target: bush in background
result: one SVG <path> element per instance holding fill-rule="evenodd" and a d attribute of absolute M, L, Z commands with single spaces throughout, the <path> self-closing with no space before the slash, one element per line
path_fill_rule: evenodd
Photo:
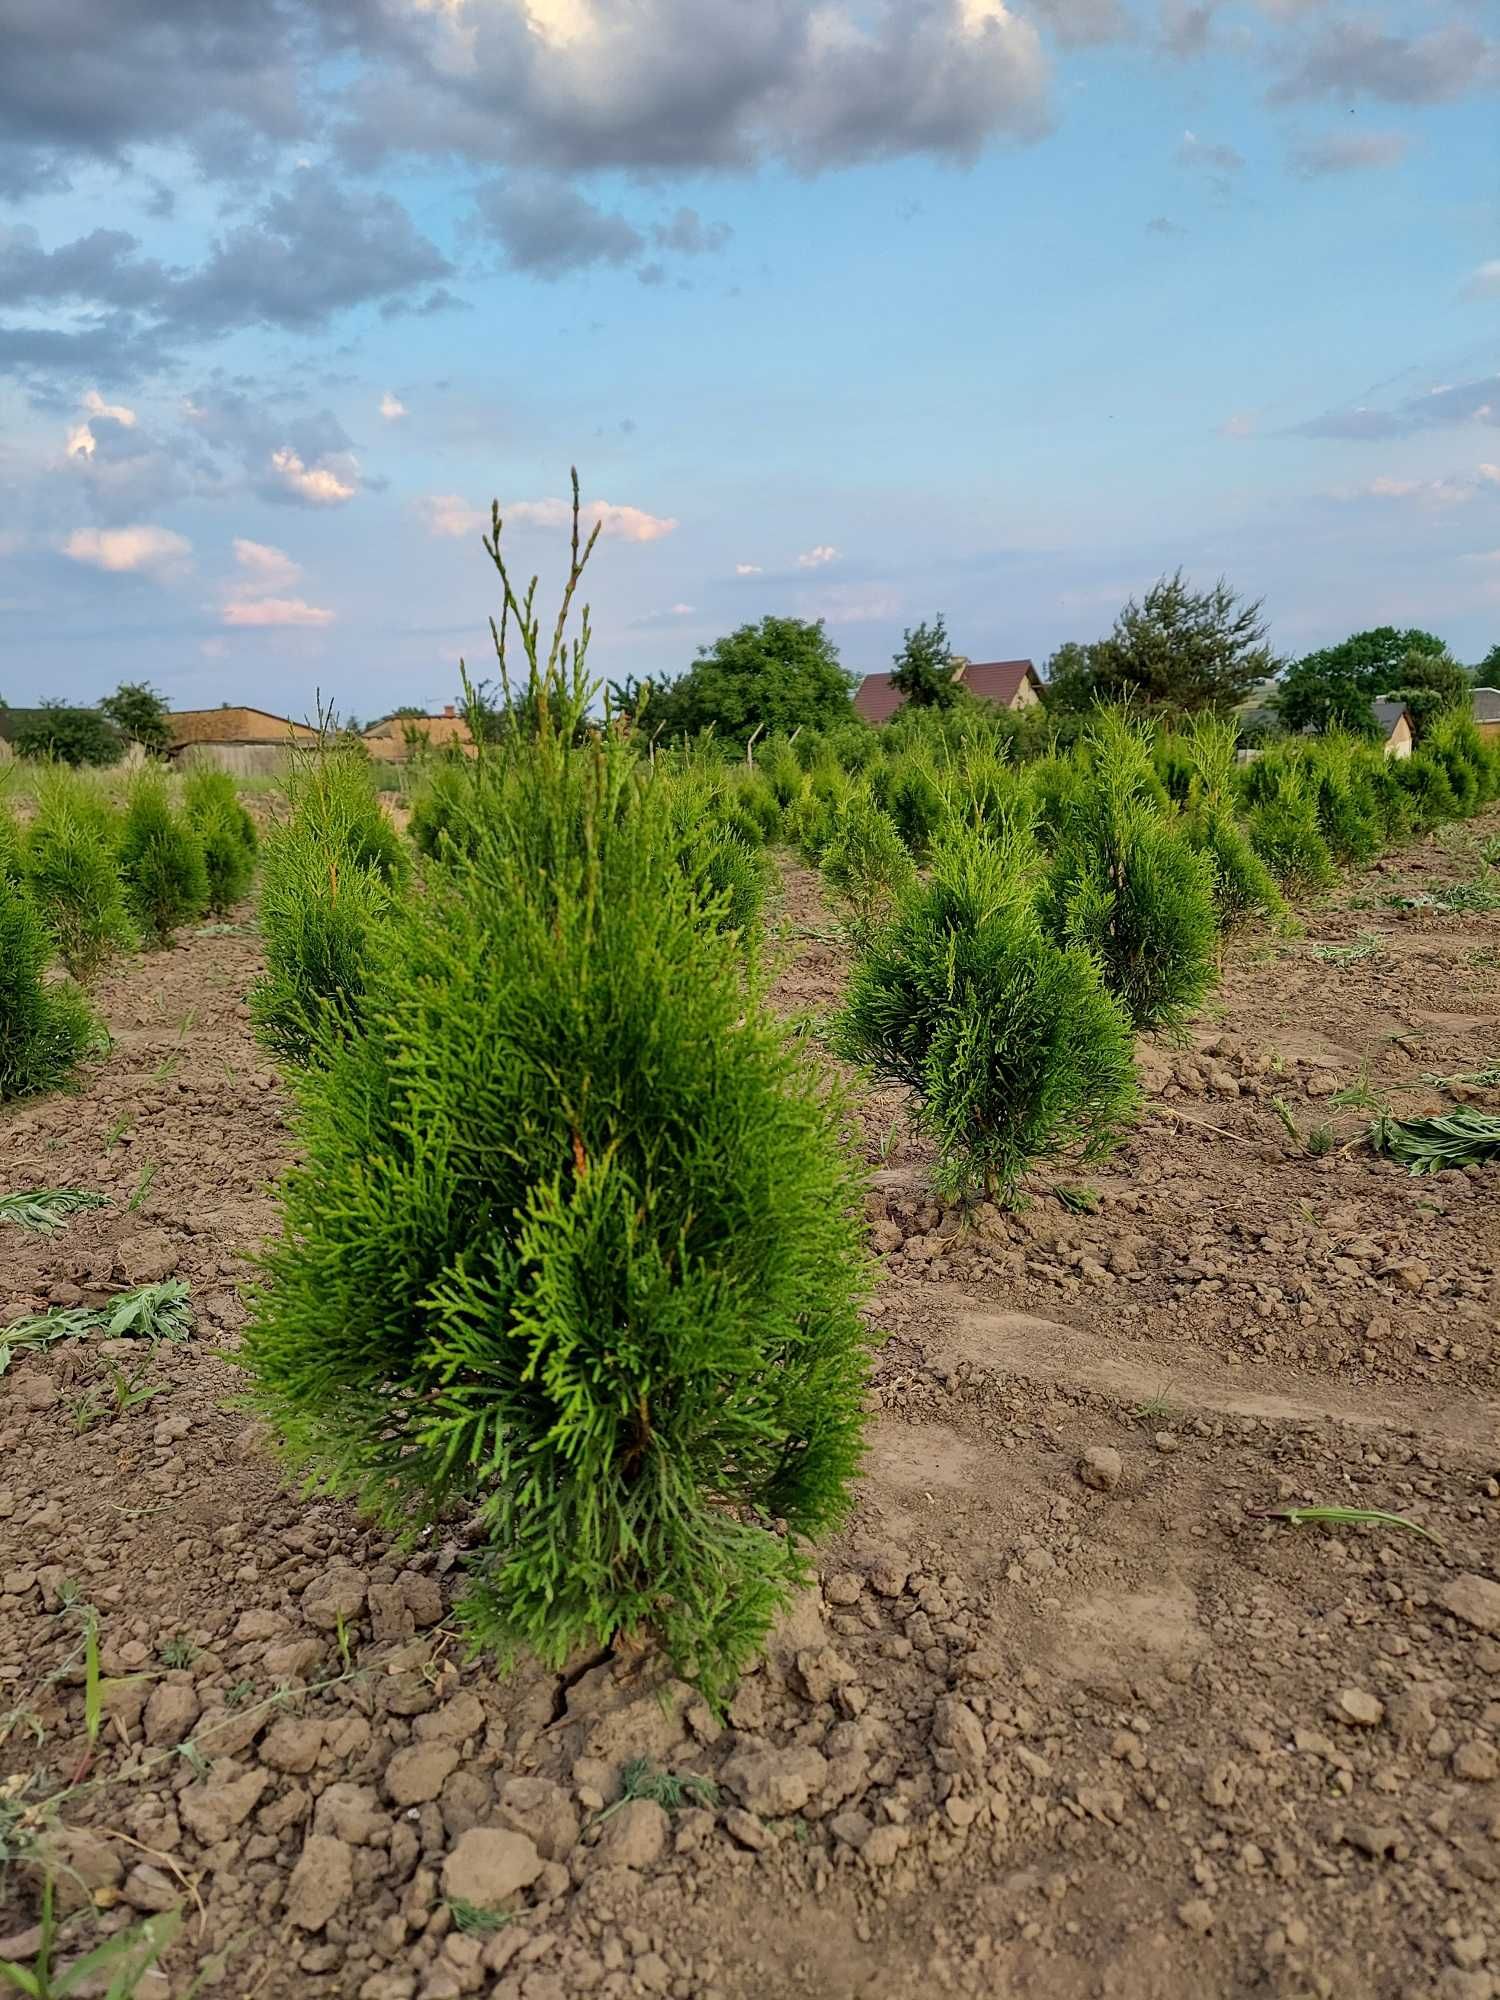
<path fill-rule="evenodd" d="M 12 877 L 0 876 L 0 1102 L 36 1095 L 64 1083 L 101 1034 L 80 991 L 69 983 L 44 980 L 50 950 L 43 924 L 25 889 Z"/>
<path fill-rule="evenodd" d="M 202 915 L 208 905 L 209 885 L 202 843 L 186 821 L 172 810 L 164 781 L 155 772 L 145 771 L 131 781 L 120 839 L 118 859 L 127 909 L 148 943 L 164 947 L 181 925 Z"/>
<path fill-rule="evenodd" d="M 27 830 L 24 849 L 25 874 L 35 907 L 65 967 L 75 980 L 87 985 L 110 958 L 139 942 L 127 908 L 117 856 L 119 833 L 117 818 L 89 781 L 64 768 L 46 775 L 39 788 L 36 815 Z"/>
<path fill-rule="evenodd" d="M 962 829 L 949 834 L 935 854 L 930 881 L 910 886 L 890 923 L 871 936 L 856 963 L 836 1036 L 840 1052 L 915 1093 L 922 1125 L 939 1143 L 941 1186 L 959 1194 L 980 1187 L 993 1199 L 1008 1199 L 1024 1173 L 1039 1161 L 1076 1146 L 1092 1157 L 1112 1145 L 1134 1102 L 1132 1040 L 1123 1009 L 1103 988 L 1091 953 L 1051 941 L 1042 930 L 1033 898 L 1034 853 L 1023 833 Z"/>
<path fill-rule="evenodd" d="M 207 908 L 216 916 L 225 916 L 249 892 L 259 842 L 254 823 L 238 796 L 233 779 L 228 773 L 200 765 L 189 772 L 183 788 L 184 819 L 202 844 L 207 880 Z"/>
<path fill-rule="evenodd" d="M 124 752 L 124 739 L 98 709 L 69 706 L 59 703 L 43 703 L 39 711 L 18 729 L 12 744 L 17 756 L 35 760 L 49 759 L 74 766 L 108 767 L 118 762 Z"/>

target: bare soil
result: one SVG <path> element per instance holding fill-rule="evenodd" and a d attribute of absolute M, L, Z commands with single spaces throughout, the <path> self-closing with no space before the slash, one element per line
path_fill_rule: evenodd
<path fill-rule="evenodd" d="M 0 1121 L 0 1186 L 88 1186 L 115 1199 L 44 1240 L 0 1224 L 0 1313 L 6 1318 L 170 1274 L 190 1279 L 198 1323 L 186 1344 L 63 1343 L 0 1377 L 0 1853 L 26 1845 L 49 1795 L 70 1949 L 178 1903 L 184 1929 L 141 1995 L 356 1996 L 369 2000 L 822 1996 L 1033 1995 L 1048 2000 L 1167 2000 L 1167 1995 L 1492 2000 L 1500 1984 L 1500 1171 L 1409 1177 L 1362 1142 L 1374 1099 L 1409 1113 L 1500 1093 L 1432 1082 L 1500 1062 L 1500 912 L 1444 910 L 1445 892 L 1483 875 L 1476 839 L 1500 830 L 1497 814 L 1354 876 L 1292 936 L 1232 942 L 1222 987 L 1183 1045 L 1145 1044 L 1146 1113 L 1103 1170 L 1041 1176 L 1017 1212 L 943 1213 L 898 1093 L 865 1096 L 872 1239 L 884 1258 L 875 1416 L 856 1516 L 723 1720 L 640 1656 L 497 1678 L 447 1622 L 464 1534 L 399 1556 L 346 1509 L 299 1500 L 234 1398 L 247 1255 L 276 1221 L 272 1184 L 290 1148 L 280 1084 L 251 1041 L 243 997 L 259 963 L 250 928 L 202 935 L 125 968 L 100 994 L 117 1046 L 78 1090 Z M 791 868 L 779 918 L 781 1005 L 817 1017 L 837 1001 L 845 955 L 815 878 Z M 716 1785 L 670 1814 L 647 1799 L 606 1811 L 632 1757 Z M 0 1882 L 0 1958 L 35 1950 L 36 1869 L 22 1860 Z M 1386 1509 L 1426 1528 L 1290 1526 L 1262 1509 L 1318 1503 Z M 99 1614 L 106 1716 L 90 1746 L 82 1648 L 85 1603 Z M 120 1409 L 120 1383 L 163 1392 Z"/>

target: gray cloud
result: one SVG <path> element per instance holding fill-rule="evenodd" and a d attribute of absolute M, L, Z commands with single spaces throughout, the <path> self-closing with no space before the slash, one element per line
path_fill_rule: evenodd
<path fill-rule="evenodd" d="M 1409 151 L 1410 141 L 1407 135 L 1399 132 L 1336 132 L 1296 142 L 1290 150 L 1289 165 L 1300 178 L 1309 179 L 1392 166 L 1400 163 Z"/>
<path fill-rule="evenodd" d="M 1185 228 L 1164 215 L 1157 215 L 1148 220 L 1145 226 L 1146 234 L 1169 238 L 1183 237 L 1187 232 Z"/>
<path fill-rule="evenodd" d="M 550 280 L 597 263 L 624 265 L 636 263 L 646 250 L 646 238 L 622 215 L 606 213 L 563 180 L 530 174 L 487 183 L 474 192 L 482 227 L 499 243 L 510 266 Z"/>
<path fill-rule="evenodd" d="M 1386 440 L 1432 429 L 1471 423 L 1500 429 L 1500 374 L 1456 384 L 1448 384 L 1405 399 L 1388 410 L 1357 404 L 1325 413 L 1295 428 L 1298 435 L 1361 441 Z"/>
<path fill-rule="evenodd" d="M 125 231 L 101 228 L 52 250 L 43 249 L 37 230 L 27 225 L 0 227 L 0 297 L 9 308 L 85 309 L 85 323 L 55 330 L 0 325 L 0 362 L 22 371 L 99 374 L 112 381 L 132 380 L 161 367 L 175 347 L 256 323 L 296 332 L 321 327 L 345 307 L 398 299 L 452 272 L 449 262 L 416 228 L 402 206 L 387 195 L 349 192 L 321 170 L 299 171 L 287 190 L 272 195 L 250 219 L 227 230 L 197 270 L 181 270 L 141 254 L 139 239 Z"/>
<path fill-rule="evenodd" d="M 1185 132 L 1177 152 L 1177 163 L 1186 168 L 1211 172 L 1219 175 L 1236 173 L 1242 170 L 1246 163 L 1244 157 L 1232 146 L 1226 143 L 1205 141 L 1189 130 Z"/>
<path fill-rule="evenodd" d="M 1066 48 L 1093 46 L 1131 38 L 1133 23 L 1121 0 L 1032 0 L 1030 11 L 1043 19 L 1059 44 Z"/>
<path fill-rule="evenodd" d="M 1350 15 L 1336 18 L 1319 29 L 1305 45 L 1293 51 L 1271 93 L 1273 101 L 1291 101 L 1329 94 L 1342 99 L 1362 94 L 1393 103 L 1424 104 L 1444 101 L 1475 91 L 1500 88 L 1500 45 L 1470 26 L 1455 22 L 1420 35 L 1388 34 L 1373 22 Z"/>
<path fill-rule="evenodd" d="M 1218 0 L 1204 0 L 1204 4 L 1192 4 L 1192 0 L 1161 0 L 1158 23 L 1158 37 L 1162 49 L 1177 60 L 1184 61 L 1195 59 L 1206 53 L 1210 42 Z"/>
<path fill-rule="evenodd" d="M 535 33 L 519 5 L 495 4 L 469 11 L 461 23 L 441 8 L 407 16 L 385 63 L 363 77 L 350 92 L 343 132 L 345 148 L 362 164 L 400 150 L 509 163 L 563 174 L 617 168 L 661 171 L 739 167 L 779 158 L 804 171 L 919 153 L 968 159 L 995 137 L 1035 138 L 1047 128 L 1048 65 L 1036 27 L 1017 13 L 968 9 L 958 0 L 875 0 L 855 32 L 827 34 L 825 16 L 794 0 L 601 0 L 585 33 L 562 39 Z M 1057 11 L 1076 21 L 1098 8 L 1072 0 Z"/>
<path fill-rule="evenodd" d="M 696 210 L 682 206 L 668 221 L 652 225 L 652 240 L 661 249 L 689 256 L 708 254 L 722 249 L 732 235 L 730 226 L 722 222 L 705 223 Z"/>

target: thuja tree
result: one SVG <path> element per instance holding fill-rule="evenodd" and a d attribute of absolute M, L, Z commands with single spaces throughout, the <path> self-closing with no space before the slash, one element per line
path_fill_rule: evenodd
<path fill-rule="evenodd" d="M 864 789 L 859 791 L 836 814 L 831 838 L 822 855 L 820 866 L 824 881 L 848 909 L 855 936 L 863 936 L 889 912 L 895 900 L 907 890 L 915 878 L 915 865 L 895 826 Z"/>
<path fill-rule="evenodd" d="M 62 767 L 46 775 L 39 788 L 37 813 L 26 833 L 25 870 L 33 901 L 65 967 L 74 978 L 87 984 L 115 954 L 136 944 L 136 933 L 127 910 L 116 855 L 117 830 L 111 810 L 85 779 Z"/>
<path fill-rule="evenodd" d="M 582 728 L 590 696 L 581 645 L 566 648 L 561 617 L 549 651 L 505 572 L 497 511 L 488 545 L 527 654 L 528 727 L 485 747 L 476 798 L 484 826 L 468 866 L 437 869 L 393 914 L 381 945 L 379 999 L 329 1061 L 297 1076 L 299 1161 L 284 1185 L 284 1233 L 268 1253 L 246 1349 L 256 1399 L 316 1488 L 354 1496 L 387 1521 L 414 1531 L 456 1503 L 473 1509 L 478 1535 L 462 1616 L 475 1640 L 506 1655 L 525 1645 L 556 1666 L 581 1647 L 655 1636 L 681 1670 L 719 1691 L 753 1652 L 779 1605 L 806 1574 L 804 1541 L 844 1513 L 860 1451 L 866 1366 L 860 1177 L 841 1141 L 841 1105 L 808 1072 L 734 941 L 715 928 L 682 870 L 657 780 L 620 740 Z M 565 613 L 583 566 L 575 517 Z"/>
<path fill-rule="evenodd" d="M 1060 825 L 1042 903 L 1049 927 L 1059 942 L 1082 947 L 1096 955 L 1108 990 L 1119 996 L 1137 1029 L 1176 1025 L 1203 997 L 1215 978 L 1217 933 L 1213 872 L 1207 856 L 1194 850 L 1178 817 L 1159 808 L 1160 783 L 1146 747 L 1124 719 L 1105 715 L 1094 728 L 1088 774 Z"/>
<path fill-rule="evenodd" d="M 61 1085 L 101 1034 L 80 991 L 70 983 L 44 979 L 50 952 L 45 928 L 24 887 L 12 876 L 0 872 L 0 1102 L 34 1095 Z"/>
<path fill-rule="evenodd" d="M 365 1004 L 370 962 L 380 928 L 392 906 L 394 885 L 403 880 L 409 864 L 398 833 L 381 808 L 366 759 L 348 750 L 316 748 L 298 753 L 287 777 L 289 811 L 264 844 L 259 912 L 267 969 L 250 994 L 251 1015 L 262 1041 L 278 1058 L 306 1064 L 327 1054 L 358 1022 Z"/>
<path fill-rule="evenodd" d="M 1103 988 L 1091 953 L 1054 942 L 1044 934 L 1032 895 L 1035 860 L 1027 834 L 1013 826 L 999 829 L 955 827 L 940 842 L 929 879 L 908 889 L 892 920 L 868 940 L 855 967 L 836 1037 L 840 1052 L 915 1093 L 921 1124 L 938 1140 L 942 1189 L 961 1194 L 980 1187 L 992 1198 L 1006 1199 L 1031 1165 L 1072 1146 L 1088 1157 L 1109 1149 L 1135 1098 L 1130 1026 L 1121 1007 Z"/>
<path fill-rule="evenodd" d="M 132 780 L 120 840 L 118 862 L 129 913 L 149 943 L 161 946 L 169 943 L 177 927 L 201 915 L 208 905 L 209 885 L 202 844 L 194 830 L 172 808 L 163 779 L 153 772 L 144 772 Z"/>
<path fill-rule="evenodd" d="M 225 915 L 247 894 L 254 871 L 258 838 L 253 820 L 239 798 L 231 774 L 203 765 L 190 771 L 184 786 L 184 816 L 202 844 L 207 880 L 208 908 L 214 915 Z"/>
<path fill-rule="evenodd" d="M 1237 742 L 1236 724 L 1228 718 L 1207 712 L 1194 717 L 1185 729 L 1173 732 L 1156 746 L 1156 761 L 1170 792 L 1178 799 L 1187 836 L 1194 848 L 1207 857 L 1212 871 L 1215 912 L 1220 926 L 1227 930 L 1256 917 L 1280 917 L 1286 910 L 1273 872 L 1257 852 L 1235 806 L 1233 777 Z"/>

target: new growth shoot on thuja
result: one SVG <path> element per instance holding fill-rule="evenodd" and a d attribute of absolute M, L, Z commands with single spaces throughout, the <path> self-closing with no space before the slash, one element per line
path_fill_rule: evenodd
<path fill-rule="evenodd" d="M 566 627 L 591 544 L 580 546 L 575 479 L 572 560 L 551 644 L 543 644 L 532 588 L 519 597 L 506 568 L 498 508 L 485 544 L 502 589 L 500 726 L 480 745 L 467 804 L 476 824 L 462 865 L 439 865 L 387 914 L 378 1002 L 349 1021 L 343 1041 L 294 1077 L 300 1157 L 283 1186 L 283 1233 L 268 1251 L 244 1352 L 258 1402 L 315 1488 L 353 1496 L 386 1520 L 412 1531 L 462 1503 L 480 1528 L 463 1615 L 474 1638 L 504 1655 L 526 1645 L 552 1663 L 625 1634 L 651 1635 L 708 1688 L 724 1688 L 806 1570 L 802 1541 L 843 1514 L 860 1452 L 868 1339 L 858 1311 L 865 1283 L 861 1173 L 841 1145 L 842 1105 L 813 1078 L 765 1000 L 760 970 L 722 923 L 724 899 L 682 869 L 664 781 L 619 732 L 590 723 L 586 613 L 576 642 Z M 510 686 L 507 646 L 524 651 L 525 680 Z"/>

